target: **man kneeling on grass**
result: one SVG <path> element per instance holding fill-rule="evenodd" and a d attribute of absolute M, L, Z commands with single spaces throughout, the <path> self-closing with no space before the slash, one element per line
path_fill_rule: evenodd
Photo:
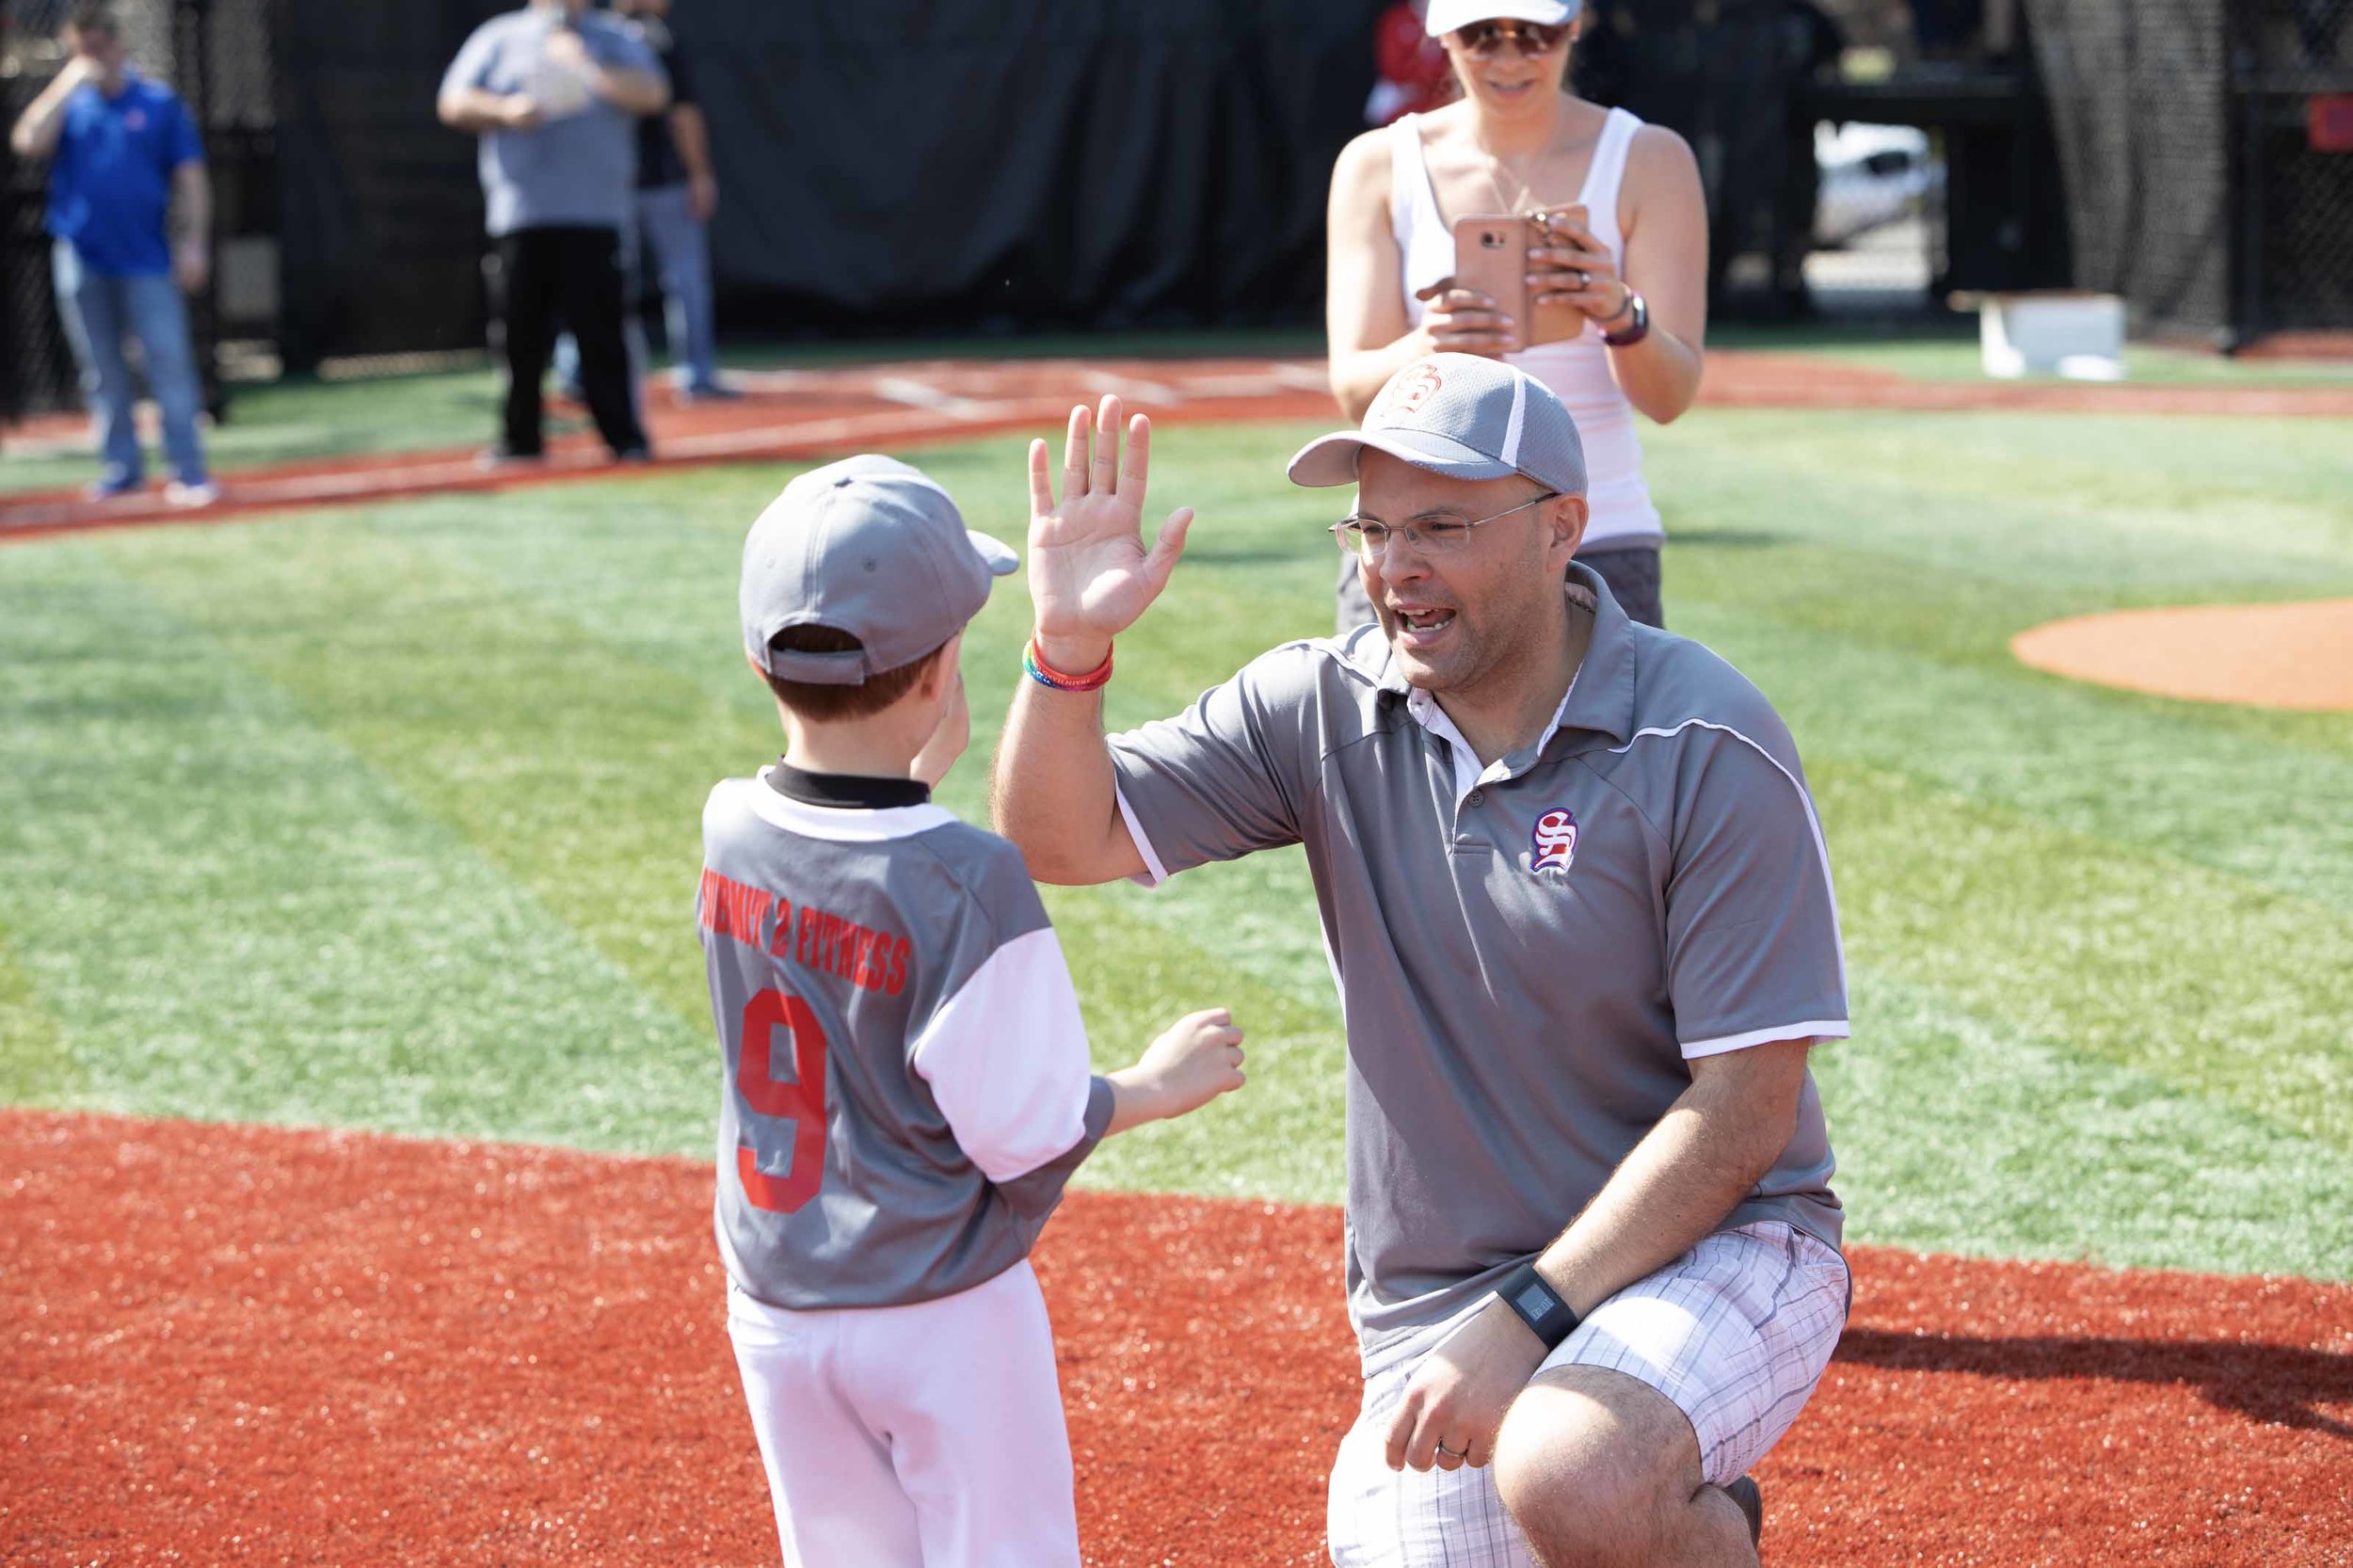
<path fill-rule="evenodd" d="M 1365 1376 L 1362 1413 L 1335 1463 L 1329 1509 L 1333 1560 L 1351 1565 L 1755 1564 L 1762 1500 L 1746 1472 L 1791 1425 L 1829 1363 L 1849 1300 L 1823 1114 L 1805 1063 L 1812 1043 L 1849 1034 L 1842 955 L 1827 856 L 1791 738 L 1761 694 L 1701 645 L 1628 620 L 1600 576 L 1573 560 L 1587 520 L 1581 442 L 1567 411 L 1539 381 L 1493 360 L 1445 353 L 1402 367 L 1354 430 L 1313 441 L 1289 465 L 1295 483 L 1357 488 L 1355 510 L 1332 527 L 1355 558 L 1378 624 L 1267 652 L 1180 716 L 1105 740 L 1100 719 L 1113 636 L 1136 621 L 1170 580 L 1191 516 L 1176 513 L 1148 552 L 1140 538 L 1149 425 L 1134 421 L 1122 466 L 1118 400 L 1072 413 L 1059 504 L 1041 441 L 1031 451 L 1032 644 L 997 765 L 997 821 L 1046 882 L 1159 881 L 1194 865 L 1291 843 L 1305 845 L 1347 1019 L 1348 1287 Z"/>

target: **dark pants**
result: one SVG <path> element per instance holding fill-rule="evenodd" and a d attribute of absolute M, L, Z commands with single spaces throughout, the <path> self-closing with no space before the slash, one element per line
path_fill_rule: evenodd
<path fill-rule="evenodd" d="M 574 332 L 580 347 L 581 381 L 590 413 L 603 440 L 616 456 L 642 455 L 648 446 L 635 411 L 622 331 L 623 290 L 618 232 L 611 228 L 554 226 L 518 231 L 497 239 L 498 274 L 492 305 L 502 324 L 508 377 L 501 450 L 511 456 L 536 456 L 542 449 L 542 386 L 559 317 Z"/>
<path fill-rule="evenodd" d="M 1660 550 L 1656 544 L 1608 548 L 1579 554 L 1576 560 L 1596 571 L 1623 610 L 1633 621 L 1663 629 Z M 1344 556 L 1336 592 L 1336 630 L 1341 633 L 1376 617 L 1364 589 L 1355 557 Z"/>

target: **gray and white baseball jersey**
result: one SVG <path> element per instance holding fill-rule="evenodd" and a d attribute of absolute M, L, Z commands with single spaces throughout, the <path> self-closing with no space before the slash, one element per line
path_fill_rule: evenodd
<path fill-rule="evenodd" d="M 1688 1060 L 1782 1039 L 1849 1034 L 1843 959 L 1827 855 L 1792 739 L 1761 693 L 1704 646 L 1629 621 L 1596 574 L 1579 563 L 1570 576 L 1597 597 L 1591 648 L 1551 727 L 1536 745 L 1483 767 L 1439 706 L 1397 673 L 1377 626 L 1267 652 L 1181 715 L 1111 739 L 1120 807 L 1152 879 L 1272 846 L 1305 844 L 1347 1022 L 1347 1266 L 1352 1313 L 1367 1349 L 1441 1318 L 1548 1245 L 1690 1083 Z M 1808 1076 L 1795 1138 L 1721 1228 L 1781 1219 L 1835 1246 L 1842 1228 L 1820 1101 Z"/>
<path fill-rule="evenodd" d="M 759 1302 L 792 1309 L 904 1305 L 955 1294 L 988 1281 L 1025 1257 L 1073 1171 L 1101 1138 L 1113 1108 L 1109 1084 L 1092 1076 L 1080 1014 L 1063 954 L 1024 862 L 1013 845 L 932 804 L 921 783 L 808 774 L 780 763 L 753 779 L 729 779 L 713 790 L 704 812 L 705 868 L 696 905 L 726 1075 L 718 1136 L 717 1237 L 731 1282 Z"/>

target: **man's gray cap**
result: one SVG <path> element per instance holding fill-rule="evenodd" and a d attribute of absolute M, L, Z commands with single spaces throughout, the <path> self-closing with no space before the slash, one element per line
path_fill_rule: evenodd
<path fill-rule="evenodd" d="M 1393 376 L 1367 411 L 1360 429 L 1321 436 L 1301 450 L 1290 462 L 1288 474 L 1299 486 L 1319 487 L 1355 483 L 1361 451 L 1369 446 L 1433 472 L 1477 482 L 1520 473 L 1556 492 L 1583 495 L 1587 486 L 1582 444 L 1571 416 L 1556 395 L 1539 380 L 1499 360 L 1460 353 L 1440 353 L 1409 363 Z"/>
<path fill-rule="evenodd" d="M 777 678 L 812 684 L 853 685 L 927 655 L 961 631 L 986 600 L 993 578 L 1016 571 L 1019 559 L 1007 545 L 968 529 L 949 494 L 921 472 L 884 456 L 861 455 L 826 465 L 792 479 L 755 521 L 745 540 L 739 603 L 745 646 L 756 664 Z M 772 640 L 787 628 L 820 624 L 856 636 L 864 647 L 858 651 L 824 653 L 774 648 Z"/>

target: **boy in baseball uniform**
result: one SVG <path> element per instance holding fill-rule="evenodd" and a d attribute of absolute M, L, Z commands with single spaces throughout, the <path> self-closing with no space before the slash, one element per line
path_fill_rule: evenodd
<path fill-rule="evenodd" d="M 747 656 L 776 696 L 789 749 L 754 777 L 725 780 L 709 796 L 697 915 L 724 1065 L 714 1222 L 728 1277 L 729 1332 L 772 1492 L 787 1568 L 1079 1565 L 1071 1462 L 1046 1309 L 1027 1256 L 1074 1169 L 1111 1132 L 1190 1111 L 1242 1083 L 1241 1033 L 1222 1009 L 1180 1018 L 1128 1070 L 1095 1077 L 1072 981 L 1034 886 L 1013 845 L 932 804 L 929 792 L 966 746 L 969 725 L 958 664 L 961 632 L 1016 558 L 1000 542 L 968 531 L 947 492 L 906 464 L 864 455 L 795 478 L 750 528 L 739 597 Z"/>

